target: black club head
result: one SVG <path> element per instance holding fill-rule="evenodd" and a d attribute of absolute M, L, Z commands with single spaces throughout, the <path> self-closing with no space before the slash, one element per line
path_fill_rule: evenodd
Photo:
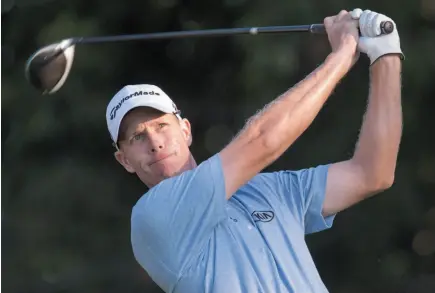
<path fill-rule="evenodd" d="M 70 39 L 58 43 L 47 46 L 39 50 L 30 57 L 26 64 L 25 73 L 27 79 L 33 87 L 43 94 L 52 94 L 59 90 L 66 80 L 70 71 L 74 57 L 74 51 L 75 47 Z"/>

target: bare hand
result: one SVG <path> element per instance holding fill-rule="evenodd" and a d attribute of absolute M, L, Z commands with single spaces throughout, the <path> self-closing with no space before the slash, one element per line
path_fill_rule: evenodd
<path fill-rule="evenodd" d="M 351 53 L 353 58 L 353 64 L 357 60 L 359 55 L 357 49 L 359 39 L 358 24 L 358 20 L 354 20 L 349 12 L 343 9 L 340 13 L 334 16 L 325 17 L 324 22 L 325 28 L 328 35 L 328 38 L 333 52 L 336 52 L 346 47 L 346 51 Z"/>

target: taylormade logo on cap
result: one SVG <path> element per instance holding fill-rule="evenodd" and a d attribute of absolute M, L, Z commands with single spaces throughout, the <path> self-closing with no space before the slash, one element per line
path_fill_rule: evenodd
<path fill-rule="evenodd" d="M 119 128 L 123 117 L 131 110 L 137 107 L 141 107 L 141 106 L 154 108 L 165 113 L 177 113 L 178 110 L 174 102 L 158 87 L 154 85 L 144 84 L 137 85 L 128 85 L 124 87 L 117 93 L 115 95 L 109 103 L 106 112 L 106 122 L 113 141 L 117 143 Z"/>
<path fill-rule="evenodd" d="M 155 95 L 159 96 L 160 95 L 158 92 L 154 93 L 154 91 L 149 92 L 143 91 L 137 91 L 121 99 L 117 105 L 113 107 L 110 113 L 110 119 L 112 120 L 115 118 L 117 110 L 121 108 L 122 104 L 127 100 L 134 96 L 134 97 L 142 95 Z"/>

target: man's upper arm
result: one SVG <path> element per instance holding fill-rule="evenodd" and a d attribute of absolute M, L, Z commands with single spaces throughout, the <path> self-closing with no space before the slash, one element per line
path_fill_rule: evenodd
<path fill-rule="evenodd" d="M 208 240 L 219 222 L 226 218 L 225 199 L 225 189 L 221 163 L 219 155 L 215 155 L 194 169 L 163 181 L 154 187 L 138 201 L 133 210 L 131 220 L 131 239 L 133 251 L 137 260 L 155 282 L 165 289 L 170 289 L 182 272 L 194 257 L 199 254 L 200 250 Z"/>
<path fill-rule="evenodd" d="M 328 173 L 325 200 L 323 208 L 323 215 L 326 216 L 335 214 L 361 201 L 370 195 L 379 191 L 376 187 L 372 188 L 367 182 L 366 175 L 363 167 L 350 160 L 349 160 L 331 164 Z"/>

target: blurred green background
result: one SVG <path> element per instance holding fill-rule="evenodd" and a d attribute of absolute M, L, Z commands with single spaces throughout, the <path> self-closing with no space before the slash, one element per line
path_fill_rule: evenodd
<path fill-rule="evenodd" d="M 175 101 L 193 126 L 194 143 L 191 149 L 200 163 L 225 145 L 251 115 L 308 74 L 323 61 L 329 51 L 328 38 L 304 33 L 120 43 L 77 46 L 74 66 L 64 87 L 53 96 L 41 96 L 26 83 L 23 72 L 25 61 L 39 47 L 73 36 L 109 35 L 195 29 L 320 23 L 326 16 L 338 13 L 341 9 L 366 8 L 387 14 L 397 22 L 406 59 L 403 64 L 403 89 L 404 131 L 394 186 L 387 191 L 339 214 L 332 229 L 306 237 L 321 275 L 331 293 L 431 293 L 435 292 L 435 130 L 434 105 L 435 87 L 435 0 L 402 1 L 378 0 L 283 1 L 237 0 L 210 1 L 190 0 L 109 1 L 97 0 L 2 0 L 2 113 L 2 289 L 4 293 L 95 292 L 161 292 L 134 260 L 130 245 L 130 208 L 147 189 L 134 175 L 127 174 L 115 161 L 105 121 L 106 104 L 114 93 L 126 84 L 153 83 L 163 88 Z M 352 153 L 366 105 L 369 81 L 367 57 L 363 55 L 358 63 L 340 84 L 310 128 L 269 170 L 304 168 L 348 158 Z"/>

